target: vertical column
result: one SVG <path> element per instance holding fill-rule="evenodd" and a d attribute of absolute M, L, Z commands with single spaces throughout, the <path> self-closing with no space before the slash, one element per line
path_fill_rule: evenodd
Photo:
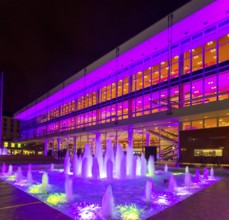
<path fill-rule="evenodd" d="M 48 152 L 49 140 L 47 139 L 45 140 L 44 141 L 44 156 L 47 156 Z"/>
<path fill-rule="evenodd" d="M 162 155 L 162 151 L 161 138 L 161 129 L 159 126 L 159 157 L 157 158 L 162 159 L 164 159 L 160 156 Z"/>
<path fill-rule="evenodd" d="M 179 56 L 179 76 L 183 75 L 184 73 L 184 53 L 181 53 Z"/>
<path fill-rule="evenodd" d="M 132 103 L 133 101 L 130 97 L 128 100 L 128 118 L 132 118 L 133 114 Z M 133 76 L 131 75 L 129 76 L 128 87 L 128 92 L 131 93 L 132 91 L 132 86 Z"/>
<path fill-rule="evenodd" d="M 3 110 L 2 112 L 3 107 L 2 109 L 3 99 L 3 73 L 1 73 L 0 76 L 0 148 L 3 148 L 2 133 L 2 122 L 3 124 L 2 117 L 3 119 L 2 114 Z"/>
<path fill-rule="evenodd" d="M 100 109 L 96 109 L 96 124 L 99 124 L 100 122 Z M 100 96 L 100 92 L 99 88 L 96 92 L 96 104 L 100 103 L 100 99 L 101 101 Z"/>
<path fill-rule="evenodd" d="M 52 152 L 51 156 L 54 156 L 55 146 L 55 140 L 53 138 L 52 147 Z"/>
<path fill-rule="evenodd" d="M 150 134 L 148 133 L 145 134 L 146 141 L 145 145 L 146 143 L 146 146 L 150 146 Z"/>
<path fill-rule="evenodd" d="M 184 106 L 185 98 L 184 93 L 185 95 L 184 87 L 185 86 L 181 84 L 180 86 L 179 84 L 179 108 L 185 107 Z"/>
<path fill-rule="evenodd" d="M 61 142 L 62 142 L 61 138 L 58 138 L 57 141 L 57 151 L 60 150 L 61 150 Z"/>
<path fill-rule="evenodd" d="M 77 138 L 79 137 L 75 136 L 73 138 L 73 154 L 77 153 Z"/>
<path fill-rule="evenodd" d="M 219 101 L 219 91 L 220 93 L 219 88 L 219 35 L 218 37 L 219 33 L 219 31 L 217 28 L 217 33 L 216 48 L 216 64 L 217 68 L 216 81 L 216 90 L 217 88 L 216 93 L 216 101 Z"/>
<path fill-rule="evenodd" d="M 116 129 L 115 138 L 115 147 L 117 150 L 118 138 L 118 131 Z"/>
<path fill-rule="evenodd" d="M 128 129 L 128 146 L 129 148 L 133 148 L 133 129 L 134 128 L 130 127 Z"/>
<path fill-rule="evenodd" d="M 180 138 L 180 133 L 182 129 L 182 122 L 179 122 L 178 125 L 178 149 L 177 154 L 178 152 L 177 159 L 178 157 L 177 166 L 179 166 L 179 165 L 182 161 L 181 155 L 181 151 Z"/>

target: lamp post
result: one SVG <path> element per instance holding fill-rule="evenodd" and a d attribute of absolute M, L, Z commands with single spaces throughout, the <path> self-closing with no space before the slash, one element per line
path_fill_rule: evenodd
<path fill-rule="evenodd" d="M 0 148 L 3 148 L 2 143 L 2 109 L 3 95 L 3 71 L 0 76 L 0 139 L 1 143 Z"/>

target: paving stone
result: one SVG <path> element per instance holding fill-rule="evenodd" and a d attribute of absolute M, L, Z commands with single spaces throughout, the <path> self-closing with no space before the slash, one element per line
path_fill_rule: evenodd
<path fill-rule="evenodd" d="M 229 202 L 229 178 L 226 178 L 213 185 L 193 195 L 179 203 L 163 211 L 152 217 L 148 218 L 148 220 L 229 220 L 229 210 L 228 206 Z"/>
<path fill-rule="evenodd" d="M 58 219 L 65 220 L 69 220 L 73 218 L 71 218 L 65 215 L 57 210 L 50 207 L 44 203 L 24 192 L 1 180 L 0 181 L 0 193 L 1 197 L 0 202 L 0 220 L 54 220 Z"/>

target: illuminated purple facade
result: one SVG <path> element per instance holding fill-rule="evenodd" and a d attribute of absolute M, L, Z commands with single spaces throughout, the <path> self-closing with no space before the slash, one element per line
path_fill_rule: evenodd
<path fill-rule="evenodd" d="M 87 141 L 91 146 L 93 152 L 99 140 L 104 145 L 109 138 L 115 148 L 119 142 L 126 151 L 126 146 L 133 146 L 135 153 L 145 151 L 145 146 L 154 146 L 157 150 L 157 159 L 162 160 L 178 160 L 188 146 L 180 145 L 180 134 L 194 130 L 202 131 L 208 129 L 215 129 L 229 126 L 229 2 L 225 0 L 206 0 L 191 2 L 155 24 L 79 72 L 20 111 L 15 114 L 15 118 L 22 120 L 21 137 L 20 141 L 45 141 L 45 154 L 51 149 L 54 156 L 58 149 L 68 148 L 73 151 L 82 149 Z M 215 143 L 209 142 L 209 146 L 200 146 L 193 150 L 198 162 L 200 157 L 221 157 L 228 154 L 228 142 L 219 146 Z"/>

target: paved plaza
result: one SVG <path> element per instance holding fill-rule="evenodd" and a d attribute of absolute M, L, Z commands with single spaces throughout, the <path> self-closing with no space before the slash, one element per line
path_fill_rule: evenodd
<path fill-rule="evenodd" d="M 191 220 L 225 220 L 229 219 L 229 211 L 228 207 L 229 201 L 229 170 L 221 168 L 216 170 L 216 175 L 220 175 L 224 179 L 197 193 L 169 208 L 168 208 L 148 219 L 152 220 L 184 220 L 182 219 Z M 44 203 L 24 192 L 5 182 L 0 179 L 0 193 L 1 197 L 0 204 L 0 219 L 3 220 L 52 220 L 57 219 L 66 220 L 71 218 L 60 212 L 50 207 Z"/>

